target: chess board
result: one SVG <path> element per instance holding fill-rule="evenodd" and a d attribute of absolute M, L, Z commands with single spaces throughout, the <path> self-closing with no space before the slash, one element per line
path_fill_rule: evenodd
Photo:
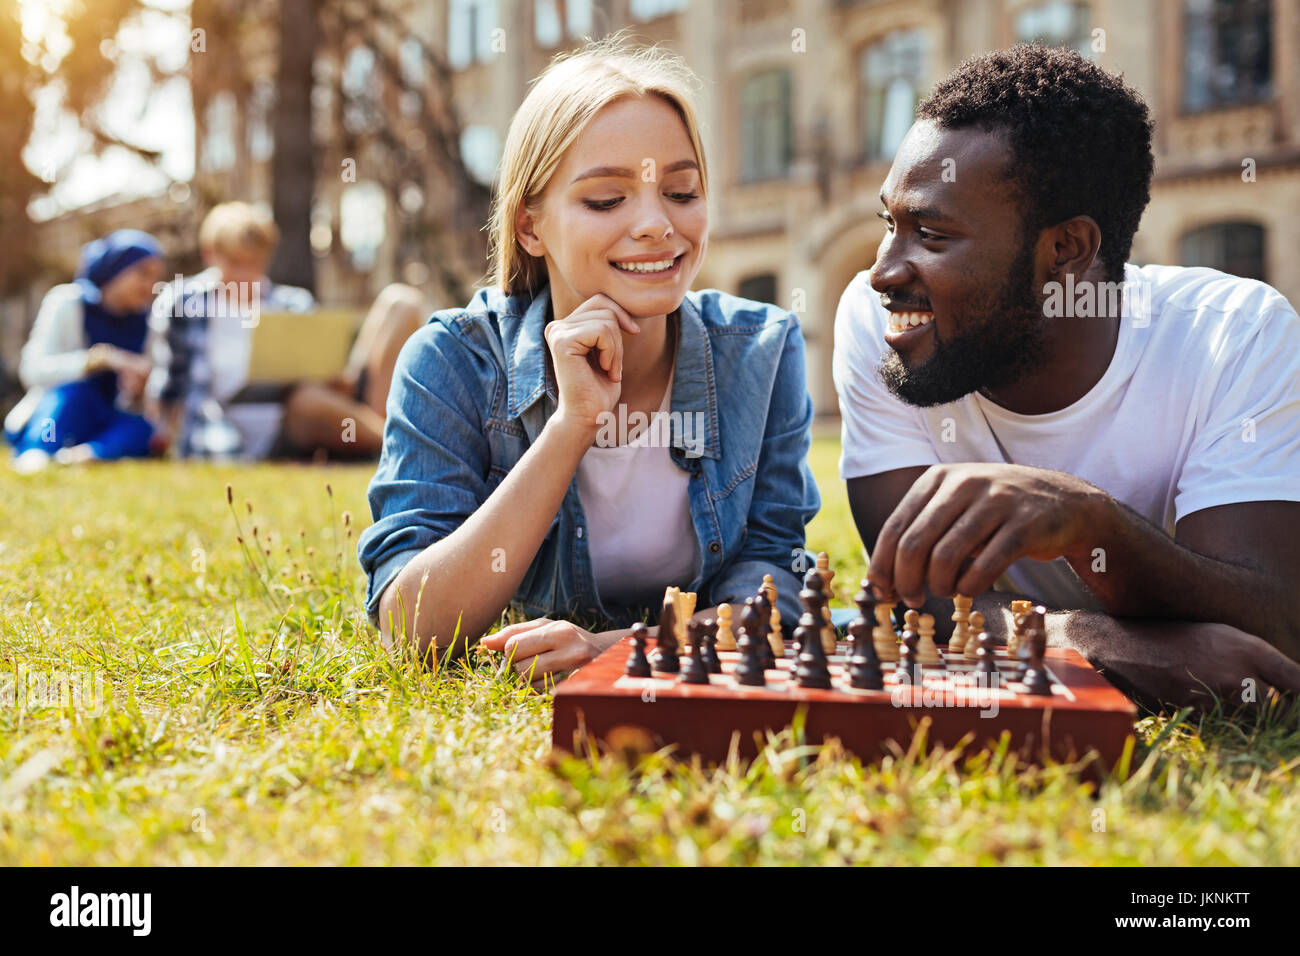
<path fill-rule="evenodd" d="M 740 656 L 736 651 L 717 651 L 724 670 L 705 685 L 684 684 L 675 675 L 656 672 L 649 678 L 628 677 L 624 672 L 632 641 L 627 637 L 558 685 L 554 697 L 553 747 L 581 754 L 593 740 L 601 747 L 636 738 L 656 748 L 671 745 L 678 756 L 698 755 L 709 763 L 725 761 L 735 739 L 741 757 L 754 757 L 767 731 L 778 732 L 789 726 L 800 709 L 806 710 L 805 737 L 812 744 L 835 738 L 866 762 L 884 756 L 889 739 L 906 748 L 922 720 L 929 717 L 928 741 L 952 746 L 970 733 L 978 746 L 1010 732 L 1011 746 L 1029 760 L 1077 758 L 1094 749 L 1108 769 L 1119 759 L 1133 730 L 1137 709 L 1072 649 L 1047 648 L 1044 660 L 1051 682 L 1051 695 L 1031 695 L 1014 677 L 1015 663 L 1007 658 L 1004 646 L 997 649 L 998 679 L 982 681 L 974 663 L 942 647 L 944 666 L 923 667 L 919 684 L 900 682 L 893 663 L 883 662 L 884 690 L 851 689 L 847 675 L 850 644 L 841 641 L 829 659 L 831 689 L 801 688 L 794 677 L 796 663 L 788 643 L 776 670 L 766 671 L 766 687 L 741 686 L 732 675 Z"/>

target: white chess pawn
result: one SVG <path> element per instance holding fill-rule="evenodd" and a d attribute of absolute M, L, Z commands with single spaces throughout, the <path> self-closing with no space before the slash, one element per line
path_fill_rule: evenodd
<path fill-rule="evenodd" d="M 972 599 L 961 595 L 955 595 L 953 599 L 954 605 L 954 611 L 951 619 L 955 626 L 949 641 L 948 648 L 948 653 L 962 653 L 971 635 L 969 627 Z"/>
<path fill-rule="evenodd" d="M 732 628 L 732 609 L 729 603 L 723 603 L 718 606 L 717 613 L 717 621 L 718 627 L 715 645 L 715 649 L 723 651 L 733 651 L 737 649 L 737 645 Z"/>
<path fill-rule="evenodd" d="M 918 633 L 919 637 L 917 660 L 924 665 L 937 665 L 943 663 L 943 659 L 934 640 L 935 628 L 935 618 L 930 614 L 920 614 L 919 619 Z"/>
<path fill-rule="evenodd" d="M 891 615 L 896 602 L 878 602 L 875 608 L 877 623 L 872 632 L 872 637 L 878 659 L 882 662 L 898 662 L 900 658 L 897 634 L 893 630 Z"/>
<path fill-rule="evenodd" d="M 769 645 L 775 658 L 779 659 L 785 657 L 785 651 L 782 633 L 780 611 L 774 606 L 770 618 L 770 626 L 768 634 Z"/>

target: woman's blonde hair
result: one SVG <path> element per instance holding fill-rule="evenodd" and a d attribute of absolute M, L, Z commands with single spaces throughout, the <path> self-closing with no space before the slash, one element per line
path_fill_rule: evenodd
<path fill-rule="evenodd" d="M 694 99 L 699 79 L 679 56 L 659 48 L 638 47 L 619 34 L 600 41 L 589 42 L 575 52 L 559 55 L 537 79 L 512 119 L 504 144 L 498 186 L 488 227 L 491 262 L 490 282 L 508 295 L 534 295 L 547 281 L 545 261 L 526 252 L 516 234 L 516 217 L 521 207 L 535 213 L 543 193 L 565 153 L 596 114 L 607 105 L 624 96 L 659 95 L 677 110 L 684 124 L 699 165 L 702 195 L 707 195 L 707 169 Z"/>

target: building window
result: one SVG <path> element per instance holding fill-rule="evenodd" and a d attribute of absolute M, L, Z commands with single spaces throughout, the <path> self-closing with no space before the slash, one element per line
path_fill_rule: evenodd
<path fill-rule="evenodd" d="M 644 22 L 681 11 L 686 7 L 686 0 L 630 0 L 630 12 L 633 19 Z"/>
<path fill-rule="evenodd" d="M 448 12 L 448 61 L 454 69 L 463 69 L 477 62 L 487 62 L 495 56 L 493 46 L 495 33 L 499 24 L 496 0 L 451 0 Z"/>
<path fill-rule="evenodd" d="M 1052 2 L 1041 3 L 1024 9 L 1017 14 L 1015 22 L 1015 35 L 1018 42 L 1037 42 L 1049 46 L 1073 49 L 1086 57 L 1091 57 L 1091 33 L 1088 21 L 1088 4 L 1063 0 L 1052 0 Z"/>
<path fill-rule="evenodd" d="M 764 303 L 775 303 L 777 294 L 777 276 L 773 273 L 763 273 L 749 276 L 741 280 L 738 286 L 737 295 L 744 299 Z"/>
<path fill-rule="evenodd" d="M 1265 229 L 1258 224 L 1242 222 L 1214 223 L 1183 234 L 1180 244 L 1180 263 L 1185 266 L 1209 267 L 1237 276 L 1265 281 Z"/>
<path fill-rule="evenodd" d="M 791 108 L 791 77 L 788 70 L 772 70 L 749 77 L 741 89 L 741 181 L 750 182 L 784 177 L 789 169 L 792 155 Z"/>
<path fill-rule="evenodd" d="M 353 269 L 368 271 L 374 267 L 378 254 L 386 236 L 387 196 L 383 188 L 376 182 L 365 181 L 349 185 L 342 192 L 340 200 L 339 241 L 351 256 Z"/>
<path fill-rule="evenodd" d="M 275 83 L 268 78 L 261 78 L 254 82 L 248 104 L 246 127 L 246 143 L 250 160 L 257 162 L 265 162 L 271 159 L 274 149 L 274 143 L 271 122 L 276 94 Z"/>
<path fill-rule="evenodd" d="M 1265 101 L 1272 96 L 1271 63 L 1271 21 L 1270 0 L 1185 0 L 1183 26 L 1184 51 L 1182 105 L 1185 112 L 1196 112 L 1223 107 Z"/>
<path fill-rule="evenodd" d="M 538 45 L 544 48 L 552 48 L 560 45 L 566 36 L 573 39 L 591 35 L 593 27 L 593 0 L 534 0 L 534 22 L 535 38 Z"/>
<path fill-rule="evenodd" d="M 217 173 L 232 169 L 237 161 L 236 131 L 238 118 L 238 108 L 235 96 L 230 90 L 222 90 L 213 96 L 204 112 L 203 133 L 203 144 L 200 162 L 201 169 L 206 172 Z"/>
<path fill-rule="evenodd" d="M 462 160 L 467 170 L 474 179 L 483 185 L 491 185 L 495 179 L 501 151 L 501 139 L 495 128 L 487 125 L 471 124 L 463 129 L 460 139 L 460 149 Z"/>
<path fill-rule="evenodd" d="M 353 48 L 346 57 L 340 77 L 340 84 L 343 97 L 343 126 L 349 133 L 358 134 L 374 131 L 379 127 L 380 105 L 380 84 L 375 53 L 369 46 L 360 45 Z"/>
<path fill-rule="evenodd" d="M 862 94 L 862 120 L 865 137 L 866 158 L 870 160 L 891 159 L 913 121 L 916 106 L 920 99 L 926 77 L 927 36 L 923 29 L 894 31 L 864 50 L 860 56 L 859 75 Z"/>

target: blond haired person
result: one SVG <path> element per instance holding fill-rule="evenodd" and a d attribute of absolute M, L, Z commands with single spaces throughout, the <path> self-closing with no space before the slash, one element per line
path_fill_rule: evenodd
<path fill-rule="evenodd" d="M 771 573 L 779 585 L 785 619 L 793 620 L 805 525 L 820 503 L 806 459 L 813 408 L 805 386 L 803 339 L 794 315 L 714 290 L 688 291 L 706 253 L 708 173 L 693 102 L 694 77 L 678 58 L 613 39 L 559 59 L 538 79 L 511 122 L 491 226 L 494 281 L 464 308 L 440 312 L 404 346 L 396 367 L 381 460 L 368 492 L 375 522 L 359 541 L 359 557 L 370 578 L 366 605 L 386 640 L 463 647 L 490 628 L 509 605 L 530 618 L 489 637 L 483 645 L 510 654 L 515 667 L 538 688 L 568 673 L 619 639 L 671 584 L 698 592 L 701 614 L 720 601 L 743 601 Z"/>
<path fill-rule="evenodd" d="M 280 235 L 271 215 L 259 206 L 231 201 L 214 207 L 201 224 L 199 242 L 207 270 L 170 285 L 155 303 L 152 321 L 156 334 L 155 368 L 148 390 L 179 456 L 235 455 L 247 459 L 308 457 L 320 450 L 341 457 L 374 457 L 381 445 L 386 396 L 399 347 L 429 314 L 421 292 L 408 286 L 392 285 L 382 291 L 364 319 L 345 369 L 330 382 L 303 381 L 269 395 L 246 388 L 252 335 L 245 313 L 255 295 L 261 310 L 308 312 L 316 305 L 308 290 L 270 282 L 265 273 Z M 355 430 L 346 433 L 339 423 L 351 419 Z"/>

